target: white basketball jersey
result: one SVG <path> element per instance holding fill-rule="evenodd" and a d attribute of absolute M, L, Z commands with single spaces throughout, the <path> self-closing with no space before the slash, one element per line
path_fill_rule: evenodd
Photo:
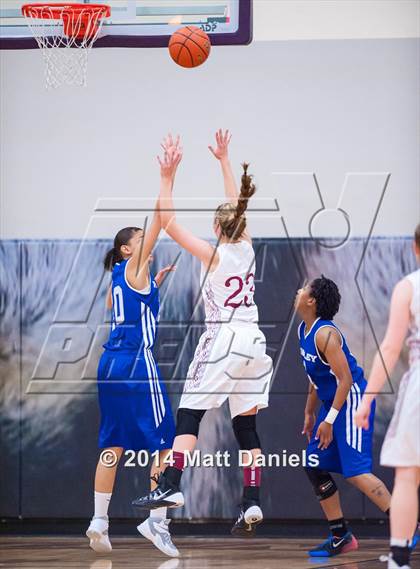
<path fill-rule="evenodd" d="M 409 336 L 407 340 L 407 344 L 410 352 L 410 365 L 412 365 L 420 363 L 420 268 L 406 277 L 412 285 L 413 289 L 413 294 L 410 309 L 410 329 Z"/>
<path fill-rule="evenodd" d="M 246 239 L 235 243 L 222 244 L 218 246 L 219 264 L 214 272 L 206 272 L 202 266 L 201 276 L 202 292 L 204 303 L 207 323 L 230 322 L 258 323 L 258 309 L 254 302 L 255 254 L 252 246 Z"/>

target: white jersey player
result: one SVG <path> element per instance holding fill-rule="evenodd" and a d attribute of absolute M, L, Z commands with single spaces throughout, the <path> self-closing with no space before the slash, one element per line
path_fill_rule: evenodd
<path fill-rule="evenodd" d="M 361 406 L 356 416 L 356 422 L 359 427 L 367 428 L 371 403 L 386 381 L 386 370 L 391 373 L 399 357 L 403 344 L 408 332 L 409 362 L 409 369 L 402 378 L 393 417 L 389 426 L 381 452 L 381 465 L 396 468 L 395 479 L 390 511 L 391 529 L 391 552 L 388 559 L 388 569 L 408 568 L 411 550 L 420 536 L 417 528 L 418 512 L 418 489 L 420 481 L 420 268 L 400 281 L 394 289 L 391 302 L 388 328 L 380 349 L 380 355 L 376 355 Z M 418 262 L 420 259 L 420 223 L 415 232 L 414 249 Z"/>
<path fill-rule="evenodd" d="M 155 491 L 134 501 L 133 505 L 148 509 L 160 508 L 164 504 L 172 508 L 183 504 L 183 496 L 179 489 L 186 451 L 192 451 L 196 445 L 200 422 L 207 409 L 220 407 L 228 398 L 234 433 L 241 450 L 251 451 L 253 463 L 244 469 L 244 486 L 241 512 L 232 530 L 235 535 L 247 537 L 254 535 L 256 525 L 262 521 L 263 515 L 260 507 L 259 494 L 261 471 L 255 460 L 261 451 L 256 425 L 257 412 L 268 405 L 270 379 L 272 374 L 272 360 L 266 353 L 266 343 L 264 335 L 258 326 L 258 310 L 254 302 L 255 256 L 251 239 L 247 230 L 245 213 L 249 200 L 255 192 L 255 187 L 247 171 L 248 165 L 244 163 L 240 192 L 237 188 L 228 157 L 229 131 L 216 133 L 217 147 L 211 151 L 221 164 L 227 201 L 216 209 L 214 221 L 214 230 L 218 240 L 217 246 L 198 238 L 175 220 L 171 191 L 161 194 L 160 209 L 161 222 L 167 233 L 185 249 L 201 260 L 201 286 L 206 318 L 206 330 L 200 339 L 188 372 L 177 416 L 176 436 L 173 447 L 173 465 L 166 468 Z M 163 166 L 170 152 L 179 152 L 178 141 L 174 144 L 169 136 L 164 142 L 165 156 Z"/>
<path fill-rule="evenodd" d="M 201 337 L 188 372 L 184 390 L 179 407 L 182 408 L 204 410 L 221 406 L 228 397 L 232 418 L 257 407 L 257 410 L 267 406 L 268 402 L 268 384 L 272 362 L 265 352 L 265 337 L 258 327 L 258 310 L 254 301 L 255 254 L 250 241 L 246 239 L 233 243 L 221 243 L 217 249 L 219 261 L 215 270 L 209 273 L 203 268 L 201 273 L 202 293 L 205 308 L 206 330 Z"/>

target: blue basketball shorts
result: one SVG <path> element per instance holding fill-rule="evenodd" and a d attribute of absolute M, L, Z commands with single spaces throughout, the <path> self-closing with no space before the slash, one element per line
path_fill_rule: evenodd
<path fill-rule="evenodd" d="M 99 436 L 99 447 L 103 448 L 116 446 L 136 451 L 143 450 L 153 451 L 171 448 L 175 434 L 175 424 L 169 400 L 164 383 L 161 379 L 158 367 L 154 361 L 151 351 L 145 350 L 140 358 L 137 353 L 122 353 L 117 351 L 105 350 L 100 359 L 98 367 L 98 392 L 101 417 Z"/>
<path fill-rule="evenodd" d="M 333 440 L 327 449 L 323 450 L 318 449 L 319 440 L 315 440 L 316 433 L 319 425 L 324 420 L 332 405 L 332 401 L 323 402 L 319 412 L 312 436 L 307 448 L 307 455 L 312 454 L 318 456 L 319 464 L 317 468 L 331 472 L 342 474 L 346 478 L 372 472 L 372 450 L 373 428 L 375 409 L 375 401 L 372 405 L 369 426 L 367 431 L 357 427 L 354 422 L 354 417 L 360 403 L 364 391 L 364 387 L 353 384 L 346 402 L 341 409 L 333 425 Z"/>

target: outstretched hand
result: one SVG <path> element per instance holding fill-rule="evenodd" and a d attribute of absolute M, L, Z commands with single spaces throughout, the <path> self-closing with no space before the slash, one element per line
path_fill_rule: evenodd
<path fill-rule="evenodd" d="M 176 170 L 182 158 L 183 151 L 179 144 L 180 142 L 179 135 L 174 142 L 171 134 L 168 134 L 161 145 L 164 152 L 162 157 L 158 156 L 157 158 L 160 165 L 161 173 L 161 178 L 173 178 L 176 172 Z"/>
<path fill-rule="evenodd" d="M 162 149 L 166 152 L 170 153 L 180 148 L 180 137 L 181 136 L 177 135 L 174 141 L 172 134 L 170 132 L 169 134 L 165 136 L 161 144 Z"/>
<path fill-rule="evenodd" d="M 158 287 L 160 287 L 169 272 L 172 272 L 176 270 L 176 266 L 177 265 L 173 264 L 167 266 L 163 268 L 157 273 L 155 277 L 155 281 Z"/>
<path fill-rule="evenodd" d="M 228 147 L 232 136 L 229 132 L 229 129 L 224 132 L 220 128 L 215 135 L 217 145 L 215 149 L 211 145 L 207 146 L 214 156 L 219 160 L 223 159 L 228 157 Z"/>

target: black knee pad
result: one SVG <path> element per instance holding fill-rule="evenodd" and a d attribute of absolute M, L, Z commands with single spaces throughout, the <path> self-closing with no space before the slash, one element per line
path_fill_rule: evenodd
<path fill-rule="evenodd" d="M 261 444 L 256 429 L 256 415 L 239 415 L 234 417 L 232 421 L 233 430 L 238 443 L 241 450 L 249 450 L 261 448 Z"/>
<path fill-rule="evenodd" d="M 193 435 L 198 437 L 200 423 L 205 413 L 205 410 L 199 410 L 183 408 L 179 408 L 177 414 L 176 435 Z"/>
<path fill-rule="evenodd" d="M 337 487 L 331 475 L 327 471 L 315 468 L 304 467 L 306 473 L 315 491 L 315 493 L 319 501 L 324 500 L 334 495 L 337 490 Z"/>

